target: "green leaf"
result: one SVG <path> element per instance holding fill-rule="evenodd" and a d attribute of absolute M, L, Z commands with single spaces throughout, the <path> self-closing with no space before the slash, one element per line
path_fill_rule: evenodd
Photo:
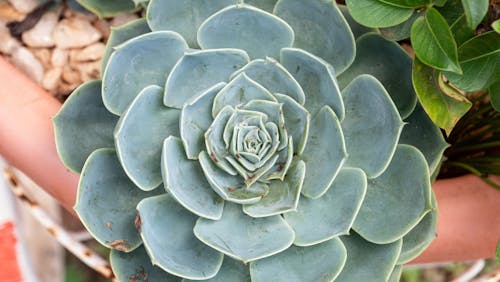
<path fill-rule="evenodd" d="M 448 135 L 458 121 L 471 107 L 471 102 L 468 100 L 456 90 L 445 84 L 439 71 L 425 65 L 416 58 L 415 57 L 413 68 L 413 81 L 416 92 L 422 105 L 427 113 L 434 123 L 445 130 Z"/>
<path fill-rule="evenodd" d="M 416 8 L 425 6 L 433 2 L 433 0 L 377 0 L 380 1 L 380 2 L 399 7 L 404 8 Z"/>
<path fill-rule="evenodd" d="M 390 27 L 401 23 L 410 18 L 413 13 L 413 9 L 409 8 L 403 8 L 383 3 L 377 0 L 346 0 L 347 7 L 351 15 L 355 20 L 363 25 L 370 27 Z"/>
<path fill-rule="evenodd" d="M 499 264 L 500 264 L 500 239 L 499 239 L 497 244 L 496 251 L 496 263 Z"/>
<path fill-rule="evenodd" d="M 397 41 L 405 39 L 409 37 L 410 36 L 411 28 L 416 19 L 420 17 L 422 14 L 422 12 L 415 12 L 409 19 L 397 25 L 385 28 L 380 28 L 379 30 L 381 35 L 387 39 L 394 41 Z"/>
<path fill-rule="evenodd" d="M 464 43 L 458 50 L 458 54 L 463 72 L 461 75 L 448 72 L 445 75 L 454 85 L 462 90 L 471 92 L 486 89 L 497 80 L 498 80 L 500 71 L 500 35 L 493 31 L 490 31 L 482 34 L 471 39 Z"/>
<path fill-rule="evenodd" d="M 462 0 L 462 4 L 467 18 L 467 22 L 470 28 L 475 29 L 479 24 L 485 16 L 488 10 L 489 4 L 489 0 Z"/>
<path fill-rule="evenodd" d="M 441 14 L 435 8 L 429 8 L 423 17 L 417 19 L 414 23 L 411 30 L 411 41 L 417 58 L 424 63 L 434 67 L 437 69 L 461 73 L 462 71 L 458 62 L 457 47 L 448 24 Z"/>
<path fill-rule="evenodd" d="M 500 33 L 500 19 L 499 19 L 495 21 L 491 24 L 491 26 L 493 29 L 494 30 L 498 33 Z"/>
<path fill-rule="evenodd" d="M 108 0 L 104 1 L 98 0 L 77 0 L 77 2 L 90 11 L 98 16 L 102 18 L 112 17 L 119 14 L 127 12 L 131 12 L 137 10 L 136 7 L 132 1 L 116 0 Z"/>
<path fill-rule="evenodd" d="M 348 24 L 353 34 L 356 39 L 362 35 L 369 32 L 373 32 L 376 30 L 362 25 L 355 21 L 352 17 L 346 5 L 338 5 L 338 7 L 342 13 Z"/>
<path fill-rule="evenodd" d="M 499 80 L 495 82 L 495 83 L 491 85 L 489 89 L 490 101 L 494 109 L 495 109 L 500 112 L 500 80 Z"/>
<path fill-rule="evenodd" d="M 469 27 L 466 22 L 466 18 L 465 14 L 463 14 L 454 21 L 450 26 L 451 31 L 458 46 L 462 45 L 465 42 L 471 38 L 475 35 L 475 30 Z"/>
<path fill-rule="evenodd" d="M 464 15 L 464 11 L 462 6 L 461 4 L 461 0 L 446 0 L 444 4 L 436 8 L 444 18 L 445 18 L 449 25 L 450 25 L 457 20 L 460 16 Z"/>

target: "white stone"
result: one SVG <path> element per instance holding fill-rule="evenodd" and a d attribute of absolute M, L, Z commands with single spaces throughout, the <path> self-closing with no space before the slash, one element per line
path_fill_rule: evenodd
<path fill-rule="evenodd" d="M 12 63 L 16 66 L 36 82 L 39 83 L 42 81 L 44 73 L 42 64 L 38 60 L 27 48 L 21 47 L 15 50 L 12 54 Z"/>
<path fill-rule="evenodd" d="M 56 45 L 59 48 L 76 48 L 83 47 L 96 42 L 101 38 L 101 35 L 96 28 L 95 28 L 87 21 L 81 19 L 75 18 L 70 19 L 65 19 L 61 21 L 57 24 L 53 33 L 53 37 Z"/>
<path fill-rule="evenodd" d="M 52 90 L 56 88 L 57 87 L 61 77 L 62 73 L 62 67 L 54 67 L 46 72 L 42 82 L 42 86 L 47 90 Z"/>
<path fill-rule="evenodd" d="M 62 75 L 62 79 L 69 84 L 78 84 L 82 82 L 81 77 L 79 72 L 69 67 L 65 67 L 63 72 Z"/>
<path fill-rule="evenodd" d="M 6 28 L 4 23 L 0 23 L 0 53 L 1 53 L 9 55 L 22 45 L 15 39 L 10 35 L 10 33 L 7 28 Z"/>
<path fill-rule="evenodd" d="M 14 8 L 19 11 L 25 13 L 29 13 L 41 3 L 36 0 L 9 0 L 9 1 Z"/>
<path fill-rule="evenodd" d="M 98 60 L 101 59 L 106 47 L 105 48 L 105 44 L 98 42 L 84 48 L 84 49 L 78 51 L 75 56 L 75 60 L 79 62 L 92 61 Z"/>
<path fill-rule="evenodd" d="M 65 66 L 68 62 L 69 51 L 65 49 L 55 48 L 52 53 L 51 62 L 52 66 L 59 67 Z"/>
<path fill-rule="evenodd" d="M 97 79 L 100 77 L 100 61 L 95 61 L 93 62 L 81 63 L 75 66 L 76 68 L 80 73 L 82 81 L 86 82 L 87 81 Z"/>
<path fill-rule="evenodd" d="M 54 46 L 54 42 L 52 34 L 56 25 L 58 21 L 58 14 L 55 12 L 49 12 L 44 14 L 36 25 L 32 29 L 27 31 L 22 34 L 22 39 L 24 43 L 31 47 L 50 47 Z"/>
<path fill-rule="evenodd" d="M 113 27 L 117 27 L 125 24 L 131 21 L 138 19 L 138 16 L 135 14 L 131 13 L 128 13 L 124 14 L 120 14 L 114 17 L 112 21 L 111 22 L 111 26 Z"/>

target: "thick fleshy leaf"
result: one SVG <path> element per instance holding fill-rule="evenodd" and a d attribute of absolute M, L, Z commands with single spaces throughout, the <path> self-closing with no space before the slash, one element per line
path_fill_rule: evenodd
<path fill-rule="evenodd" d="M 296 236 L 294 244 L 298 246 L 307 246 L 319 243 L 340 235 L 347 235 L 361 206 L 366 193 L 367 185 L 366 176 L 363 171 L 357 168 L 343 168 L 339 173 L 332 185 L 322 197 L 315 199 L 301 198 L 296 212 L 292 212 L 284 214 L 285 220 L 291 225 L 295 232 Z"/>
<path fill-rule="evenodd" d="M 303 161 L 299 161 L 290 168 L 289 172 L 283 181 L 277 180 L 269 182 L 269 193 L 263 197 L 260 201 L 252 205 L 245 205 L 242 210 L 247 214 L 253 217 L 265 217 L 289 212 L 295 210 L 298 204 L 306 170 L 305 165 Z"/>
<path fill-rule="evenodd" d="M 403 125 L 403 123 L 394 104 L 382 85 L 378 80 L 369 75 L 360 75 L 351 82 L 342 92 L 346 109 L 348 113 L 342 124 L 342 129 L 344 134 L 348 157 L 345 165 L 363 169 L 369 178 L 376 177 L 382 173 L 388 165 L 396 148 Z"/>
<path fill-rule="evenodd" d="M 357 41 L 356 59 L 348 70 L 338 77 L 338 82 L 341 88 L 343 88 L 359 75 L 364 74 L 368 74 L 372 75 L 380 81 L 391 97 L 399 112 L 403 118 L 408 116 L 413 110 L 416 104 L 417 100 L 413 87 L 411 78 L 412 60 L 408 54 L 402 49 L 398 43 L 387 40 L 376 34 L 372 33 L 361 36 Z"/>
<path fill-rule="evenodd" d="M 206 178 L 215 192 L 225 200 L 241 204 L 251 204 L 260 200 L 264 195 L 268 193 L 268 186 L 265 184 L 261 184 L 257 183 L 252 186 L 247 188 L 242 179 L 241 176 L 234 176 L 227 173 L 222 170 L 216 165 L 211 157 L 204 151 L 202 151 L 199 156 L 199 161 L 200 163 Z"/>
<path fill-rule="evenodd" d="M 114 0 L 108 0 L 104 1 L 96 0 L 77 0 L 80 5 L 81 5 L 94 14 L 102 18 L 106 18 L 115 16 L 122 13 L 131 12 L 137 9 L 132 1 Z"/>
<path fill-rule="evenodd" d="M 472 105 L 470 101 L 453 87 L 447 85 L 444 81 L 441 73 L 433 68 L 424 64 L 415 57 L 413 65 L 412 77 L 415 90 L 421 104 L 433 122 L 437 125 L 445 130 L 449 134 L 455 125 L 464 114 L 469 110 Z"/>
<path fill-rule="evenodd" d="M 305 1 L 301 0 L 280 0 L 274 9 L 274 13 L 291 25 L 295 33 L 295 38 L 293 47 L 305 50 L 323 59 L 332 65 L 338 74 L 342 73 L 351 64 L 354 59 L 355 53 L 355 44 L 354 37 L 346 21 L 334 1 L 314 0 Z"/>
<path fill-rule="evenodd" d="M 431 209 L 431 186 L 429 178 L 430 177 L 426 161 L 421 152 L 413 146 L 405 145 L 398 145 L 397 149 L 388 167 L 384 173 L 375 179 L 369 179 L 367 191 L 363 204 L 354 222 L 353 229 L 364 238 L 369 241 L 379 244 L 384 244 L 393 242 L 401 238 L 411 230 Z"/>
<path fill-rule="evenodd" d="M 407 234 L 403 237 L 402 242 L 403 240 L 402 250 L 398 260 L 398 264 L 404 264 L 412 260 L 422 253 L 430 244 L 437 236 L 436 230 L 437 228 L 437 204 L 435 196 L 432 191 L 432 210 L 424 216 L 422 220 Z"/>
<path fill-rule="evenodd" d="M 446 77 L 456 86 L 465 91 L 477 91 L 482 89 L 486 89 L 492 84 L 499 79 L 500 67 L 500 35 L 494 31 L 489 31 L 473 38 L 464 43 L 458 50 L 459 60 L 463 71 L 462 75 L 451 73 L 445 73 Z"/>
<path fill-rule="evenodd" d="M 348 9 L 345 5 L 338 5 L 338 7 L 349 25 L 352 32 L 355 38 L 357 38 L 366 33 L 375 31 L 375 29 L 370 28 L 360 24 L 355 20 L 352 17 Z"/>
<path fill-rule="evenodd" d="M 213 121 L 211 113 L 212 106 L 215 95 L 227 84 L 223 83 L 218 83 L 185 105 L 181 111 L 180 124 L 180 135 L 184 145 L 187 157 L 190 159 L 197 159 L 200 152 L 205 149 L 204 135 Z"/>
<path fill-rule="evenodd" d="M 398 41 L 403 40 L 410 37 L 411 29 L 411 27 L 416 19 L 422 16 L 422 12 L 418 11 L 415 11 L 409 19 L 397 25 L 389 27 L 379 29 L 380 34 L 385 38 L 392 41 Z"/>
<path fill-rule="evenodd" d="M 395 242 L 390 244 L 381 245 L 371 243 L 365 240 L 357 234 L 352 234 L 352 235 L 340 237 L 346 249 L 348 254 L 346 262 L 342 271 L 335 281 L 340 282 L 367 281 L 387 281 L 396 263 L 398 257 L 400 253 L 402 244 L 401 240 Z"/>
<path fill-rule="evenodd" d="M 317 198 L 323 195 L 328 189 L 334 180 L 337 174 L 347 158 L 346 148 L 340 122 L 330 107 L 325 106 L 312 118 L 309 131 L 307 145 L 301 158 L 303 159 L 307 167 L 302 192 L 306 196 L 312 198 Z"/>
<path fill-rule="evenodd" d="M 401 277 L 402 275 L 403 269 L 403 265 L 396 265 L 393 270 L 387 282 L 400 282 Z"/>
<path fill-rule="evenodd" d="M 135 206 L 144 198 L 156 195 L 162 192 L 160 189 L 150 192 L 145 192 L 137 188 L 129 179 L 123 170 L 113 149 L 98 149 L 92 153 L 85 164 L 80 179 L 76 204 L 74 208 L 80 219 L 87 229 L 99 242 L 109 248 L 113 248 L 122 251 L 128 252 L 138 247 L 142 241 L 134 225 L 136 215 Z"/>
<path fill-rule="evenodd" d="M 166 108 L 162 102 L 163 88 L 156 86 L 148 86 L 141 92 L 122 116 L 115 130 L 115 142 L 119 158 L 127 174 L 135 184 L 144 190 L 151 190 L 160 185 L 162 181 L 160 165 L 162 144 L 165 138 L 171 135 L 179 136 L 179 121 L 180 111 L 176 109 Z"/>
<path fill-rule="evenodd" d="M 84 84 L 76 89 L 63 105 L 61 109 L 53 119 L 57 149 L 59 156 L 66 167 L 76 172 L 80 172 L 88 156 L 95 150 L 101 148 L 114 148 L 113 133 L 113 129 L 118 121 L 118 117 L 110 113 L 105 107 L 102 102 L 101 95 L 101 81 L 92 81 Z"/>
<path fill-rule="evenodd" d="M 278 0 L 244 0 L 244 2 L 250 5 L 254 6 L 258 8 L 266 11 L 270 13 L 272 13 L 274 9 L 276 2 L 278 2 Z"/>
<path fill-rule="evenodd" d="M 223 208 L 223 201 L 211 188 L 205 177 L 201 168 L 199 162 L 187 159 L 180 139 L 176 137 L 170 136 L 164 142 L 162 156 L 162 174 L 166 190 L 185 208 L 199 216 L 215 220 L 217 220 L 221 217 Z"/>
<path fill-rule="evenodd" d="M 403 8 L 387 4 L 377 0 L 346 0 L 347 6 L 352 17 L 358 22 L 365 26 L 372 27 L 390 27 L 401 23 L 410 18 L 413 13 L 413 9 L 409 8 Z"/>
<path fill-rule="evenodd" d="M 153 85 L 164 85 L 166 78 L 176 62 L 184 53 L 187 49 L 187 45 L 183 38 L 178 34 L 170 31 L 160 31 L 145 34 L 134 38 L 117 47 L 115 52 L 111 56 L 103 76 L 103 81 L 102 90 L 104 103 L 109 111 L 119 115 L 126 110 L 129 105 L 145 86 Z"/>
<path fill-rule="evenodd" d="M 283 104 L 283 112 L 285 120 L 285 126 L 288 133 L 293 139 L 294 152 L 298 155 L 302 154 L 306 144 L 309 130 L 310 115 L 305 108 L 298 103 L 287 95 L 277 94 L 275 94 L 276 99 L 277 97 L 278 102 Z"/>
<path fill-rule="evenodd" d="M 197 216 L 189 212 L 175 201 L 172 196 L 166 194 L 161 196 L 151 197 L 143 200 L 138 204 L 137 209 L 139 211 L 140 221 L 138 225 L 144 244 L 153 264 L 172 274 L 185 278 L 199 280 L 208 279 L 214 277 L 222 265 L 223 255 L 220 253 L 199 241 L 194 235 L 192 229 L 196 222 Z"/>
<path fill-rule="evenodd" d="M 425 157 L 428 164 L 430 173 L 433 174 L 436 170 L 440 162 L 443 152 L 448 146 L 439 128 L 435 125 L 422 108 L 420 104 L 418 104 L 412 114 L 405 120 L 406 124 L 402 131 L 399 143 L 402 144 L 406 144 L 414 146 L 422 152 Z"/>
<path fill-rule="evenodd" d="M 110 56 L 115 51 L 115 47 L 127 41 L 128 40 L 149 32 L 151 31 L 145 19 L 139 19 L 128 23 L 122 26 L 111 29 L 111 32 L 107 42 L 105 51 L 102 57 L 101 64 L 101 73 L 104 73 Z"/>
<path fill-rule="evenodd" d="M 177 63 L 172 70 L 166 82 L 165 91 L 164 102 L 166 106 L 178 108 L 182 108 L 184 104 L 203 91 L 220 82 L 227 82 L 230 76 L 235 70 L 239 69 L 249 62 L 249 58 L 245 51 L 236 49 L 212 49 L 210 50 L 203 50 L 191 52 L 184 55 Z"/>
<path fill-rule="evenodd" d="M 235 72 L 232 76 L 232 78 L 243 72 L 250 78 L 260 84 L 273 94 L 278 93 L 286 94 L 302 105 L 304 104 L 305 99 L 305 95 L 301 87 L 288 71 L 278 62 L 272 58 L 268 57 L 265 59 L 260 59 L 254 60 L 241 69 Z"/>
<path fill-rule="evenodd" d="M 294 33 L 291 27 L 283 20 L 269 13 L 246 4 L 241 4 L 230 6 L 210 16 L 199 28 L 197 37 L 199 45 L 204 49 L 221 48 L 236 48 L 246 50 L 251 58 L 260 58 L 271 57 L 278 58 L 280 49 L 286 47 L 291 47 L 294 40 Z"/>
<path fill-rule="evenodd" d="M 200 25 L 212 14 L 226 7 L 240 2 L 240 0 L 181 0 L 150 0 L 146 15 L 148 23 L 152 30 L 156 31 L 161 30 L 171 30 L 177 32 L 183 36 L 191 47 L 196 48 L 198 45 L 196 37 L 196 33 Z"/>
<path fill-rule="evenodd" d="M 250 263 L 250 271 L 253 282 L 265 282 L 269 281 L 278 282 L 301 282 L 306 281 L 329 282 L 334 280 L 340 272 L 345 264 L 347 255 L 346 250 L 339 238 L 335 238 L 324 243 L 308 247 L 299 247 L 293 246 L 283 252 L 268 258 L 263 259 Z"/>
<path fill-rule="evenodd" d="M 242 261 L 245 263 L 270 256 L 283 251 L 291 245 L 294 239 L 294 232 L 290 227 L 279 215 L 265 218 L 253 218 L 243 213 L 240 205 L 230 203 L 226 203 L 222 217 L 219 221 L 214 221 L 202 218 L 198 219 L 194 228 L 194 233 L 197 238 L 209 246 L 229 256 Z"/>
<path fill-rule="evenodd" d="M 253 100 L 267 100 L 276 102 L 276 98 L 266 89 L 264 87 L 248 77 L 245 73 L 241 73 L 235 77 L 232 81 L 223 88 L 215 98 L 213 105 L 212 112 L 213 119 L 222 109 L 227 106 L 235 106 L 243 104 Z"/>
<path fill-rule="evenodd" d="M 278 150 L 282 150 L 284 148 L 288 145 L 288 136 L 285 125 L 285 121 L 283 113 L 282 105 L 278 103 L 264 100 L 253 100 L 244 105 L 242 109 L 259 112 L 265 114 L 267 117 L 267 122 L 271 122 L 275 124 L 278 128 L 279 136 L 279 140 L 280 144 L 279 145 Z"/>
<path fill-rule="evenodd" d="M 462 70 L 458 62 L 457 47 L 449 26 L 443 16 L 434 8 L 429 8 L 426 12 L 424 16 L 417 19 L 412 26 L 411 31 L 411 42 L 416 56 L 421 61 L 428 65 L 440 70 L 450 71 L 458 73 L 462 73 Z"/>
<path fill-rule="evenodd" d="M 174 282 L 180 282 L 181 278 L 175 276 L 168 273 L 157 267 L 152 265 L 151 261 L 145 249 L 142 246 L 130 253 L 126 253 L 114 250 L 111 250 L 110 257 L 110 263 L 117 280 L 118 281 L 127 281 L 144 282 L 151 281 Z"/>
<path fill-rule="evenodd" d="M 487 13 L 488 11 L 489 5 L 489 1 L 487 0 L 462 0 L 462 4 L 464 9 L 467 20 L 467 22 L 470 28 L 475 29 L 481 22 Z"/>
<path fill-rule="evenodd" d="M 291 73 L 301 86 L 306 96 L 305 107 L 313 117 L 324 105 L 330 106 L 334 111 L 341 121 L 344 117 L 345 111 L 344 106 L 335 77 L 335 72 L 332 66 L 325 61 L 307 52 L 300 49 L 288 48 L 283 48 L 281 52 L 280 60 L 284 67 Z"/>
<path fill-rule="evenodd" d="M 250 272 L 249 270 L 249 266 L 245 264 L 240 261 L 233 259 L 225 255 L 223 263 L 221 268 L 215 277 L 207 280 L 202 281 L 209 282 L 251 282 Z M 194 282 L 197 280 L 183 280 L 183 282 Z"/>

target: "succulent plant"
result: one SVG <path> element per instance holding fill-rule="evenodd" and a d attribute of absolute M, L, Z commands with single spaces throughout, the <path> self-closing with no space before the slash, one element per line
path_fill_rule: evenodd
<path fill-rule="evenodd" d="M 84 224 L 99 242 L 111 249 L 111 264 L 119 281 L 177 281 L 181 280 L 246 281 L 395 281 L 401 273 L 401 266 L 421 253 L 435 237 L 436 206 L 431 189 L 430 176 L 437 168 L 446 145 L 440 132 L 417 103 L 411 82 L 411 59 L 399 46 L 354 23 L 343 7 L 326 0 L 289 0 L 269 1 L 205 0 L 201 1 L 151 0 L 145 18 L 113 30 L 103 62 L 103 80 L 85 83 L 72 94 L 54 120 L 58 153 L 67 167 L 81 174 L 75 209 Z"/>

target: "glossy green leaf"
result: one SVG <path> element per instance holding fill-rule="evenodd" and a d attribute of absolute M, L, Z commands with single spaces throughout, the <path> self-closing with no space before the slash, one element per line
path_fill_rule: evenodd
<path fill-rule="evenodd" d="M 491 26 L 495 32 L 496 31 L 498 33 L 500 33 L 500 19 L 499 19 L 495 21 L 491 24 Z"/>
<path fill-rule="evenodd" d="M 240 261 L 233 259 L 225 255 L 223 263 L 221 268 L 215 277 L 207 280 L 202 281 L 209 282 L 251 282 L 250 272 L 249 270 L 249 266 L 245 264 Z M 194 282 L 198 280 L 186 280 L 186 279 L 182 282 Z"/>
<path fill-rule="evenodd" d="M 337 74 L 342 73 L 351 64 L 354 59 L 355 51 L 355 44 L 354 37 L 346 21 L 334 1 L 314 0 L 305 1 L 301 0 L 280 0 L 275 6 L 274 13 L 291 25 L 295 33 L 295 39 L 293 43 L 293 47 L 302 49 L 323 59 L 333 66 Z"/>
<path fill-rule="evenodd" d="M 370 281 L 387 281 L 396 263 L 398 257 L 400 253 L 402 244 L 401 239 L 391 244 L 380 245 L 371 243 L 365 240 L 357 234 L 352 234 L 352 235 L 340 237 L 347 251 L 348 256 L 344 267 L 342 271 L 335 281 L 336 282 Z"/>
<path fill-rule="evenodd" d="M 137 188 L 129 179 L 123 170 L 113 149 L 100 149 L 93 152 L 88 159 L 82 171 L 82 176 L 80 179 L 76 204 L 74 208 L 80 219 L 89 232 L 102 244 L 109 248 L 113 248 L 122 251 L 128 252 L 138 247 L 142 241 L 134 225 L 134 221 L 137 214 L 135 208 L 138 203 L 144 198 L 156 195 L 162 192 L 160 189 L 152 192 L 145 192 Z"/>
<path fill-rule="evenodd" d="M 456 86 L 462 90 L 471 92 L 486 89 L 497 80 L 498 80 L 500 71 L 500 34 L 493 31 L 489 31 L 473 38 L 464 43 L 458 50 L 460 64 L 463 70 L 463 74 L 461 75 L 453 73 L 445 73 L 445 76 Z"/>
<path fill-rule="evenodd" d="M 413 87 L 411 79 L 411 70 L 412 60 L 408 54 L 400 47 L 398 43 L 387 40 L 376 34 L 372 33 L 361 36 L 357 41 L 356 54 L 356 58 L 350 68 L 337 78 L 341 88 L 343 88 L 359 75 L 366 74 L 372 75 L 380 81 L 391 97 L 399 112 L 403 118 L 407 117 L 413 110 L 416 104 L 417 100 Z"/>
<path fill-rule="evenodd" d="M 416 8 L 425 6 L 432 3 L 434 1 L 432 0 L 378 0 L 378 1 L 391 5 L 403 8 Z"/>
<path fill-rule="evenodd" d="M 311 120 L 307 143 L 307 145 L 301 158 L 305 163 L 307 167 L 302 191 L 302 194 L 311 198 L 317 198 L 322 196 L 330 187 L 340 169 L 344 163 L 347 157 L 346 148 L 340 123 L 336 115 L 330 107 L 324 106 Z"/>
<path fill-rule="evenodd" d="M 262 218 L 254 218 L 242 213 L 241 206 L 231 203 L 226 203 L 222 217 L 219 221 L 214 221 L 202 218 L 198 219 L 194 228 L 194 233 L 198 239 L 215 249 L 229 256 L 242 261 L 245 263 L 274 255 L 287 249 L 292 243 L 294 239 L 294 232 L 290 227 L 279 215 Z"/>
<path fill-rule="evenodd" d="M 151 31 L 145 19 L 138 19 L 119 27 L 112 28 L 110 35 L 106 44 L 106 48 L 101 60 L 101 73 L 104 73 L 110 56 L 115 50 L 115 48 L 126 41 Z"/>
<path fill-rule="evenodd" d="M 346 250 L 339 238 L 336 238 L 323 243 L 308 247 L 300 247 L 292 246 L 283 252 L 268 258 L 263 259 L 250 263 L 250 271 L 253 282 L 266 282 L 270 281 L 277 282 L 298 282 L 309 281 L 326 282 L 333 281 L 341 271 L 345 263 L 347 255 Z"/>
<path fill-rule="evenodd" d="M 162 156 L 162 172 L 163 180 L 166 190 L 183 206 L 190 211 L 199 216 L 214 220 L 218 220 L 221 217 L 223 208 L 223 201 L 211 188 L 204 175 L 199 163 L 195 161 L 187 159 L 181 140 L 177 137 L 169 136 L 164 142 Z"/>
<path fill-rule="evenodd" d="M 110 257 L 110 263 L 114 274 L 115 274 L 117 281 L 125 281 L 144 282 L 151 281 L 174 282 L 179 282 L 181 278 L 177 277 L 166 272 L 156 266 L 153 266 L 149 257 L 145 249 L 142 246 L 130 253 L 126 253 L 114 250 L 111 250 Z"/>
<path fill-rule="evenodd" d="M 156 86 L 148 86 L 141 92 L 122 116 L 115 130 L 115 143 L 119 158 L 127 174 L 136 185 L 145 191 L 153 189 L 162 183 L 162 179 L 160 166 L 161 162 L 161 150 L 164 139 L 170 135 L 179 136 L 179 120 L 180 110 L 165 107 L 162 102 L 163 96 L 163 88 Z"/>
<path fill-rule="evenodd" d="M 210 126 L 213 120 L 211 113 L 211 109 L 215 95 L 227 84 L 223 83 L 218 83 L 186 104 L 181 111 L 180 124 L 180 135 L 185 148 L 187 157 L 190 159 L 197 159 L 200 152 L 205 149 L 205 144 L 204 135 Z"/>
<path fill-rule="evenodd" d="M 108 112 L 103 103 L 101 97 L 101 81 L 92 81 L 84 84 L 76 89 L 63 105 L 61 109 L 53 119 L 56 145 L 59 156 L 65 166 L 76 172 L 80 172 L 88 156 L 95 150 L 101 148 L 114 148 L 113 133 L 113 129 L 118 121 L 118 117 Z"/>
<path fill-rule="evenodd" d="M 402 131 L 399 143 L 402 144 L 406 144 L 414 146 L 422 152 L 428 164 L 430 173 L 433 174 L 437 169 L 444 151 L 449 146 L 446 142 L 443 135 L 438 127 L 431 120 L 420 104 L 418 104 L 412 114 L 405 120 L 406 124 Z"/>
<path fill-rule="evenodd" d="M 402 8 L 384 3 L 378 0 L 346 0 L 347 6 L 351 15 L 355 20 L 363 25 L 370 27 L 390 27 L 401 23 L 410 18 L 413 13 L 413 9 L 409 8 Z"/>
<path fill-rule="evenodd" d="M 278 102 L 283 104 L 283 112 L 285 120 L 285 126 L 287 131 L 289 135 L 293 137 L 293 142 L 294 152 L 300 155 L 302 154 L 306 144 L 309 131 L 310 115 L 307 110 L 294 100 L 287 95 L 275 94 L 276 99 L 277 98 Z"/>
<path fill-rule="evenodd" d="M 450 26 L 451 31 L 458 46 L 462 45 L 465 42 L 471 38 L 475 35 L 475 30 L 469 27 L 466 22 L 466 18 L 465 14 L 463 14 L 458 18 L 457 18 L 455 22 L 453 22 Z"/>
<path fill-rule="evenodd" d="M 458 62 L 457 47 L 449 26 L 441 14 L 435 8 L 431 8 L 426 11 L 425 16 L 416 19 L 411 29 L 411 42 L 417 58 L 424 63 L 440 70 L 450 71 L 458 73 L 463 72 Z"/>
<path fill-rule="evenodd" d="M 461 0 L 446 0 L 444 4 L 445 5 L 437 6 L 439 5 L 434 5 L 435 7 L 439 12 L 445 19 L 449 25 L 450 25 L 463 15 L 464 15 L 464 12 L 463 7 L 461 3 Z"/>
<path fill-rule="evenodd" d="M 405 39 L 410 37 L 411 29 L 412 26 L 416 19 L 420 17 L 423 13 L 419 11 L 415 11 L 409 19 L 397 25 L 389 27 L 379 29 L 380 34 L 385 38 L 389 40 L 396 41 L 404 40 Z"/>
<path fill-rule="evenodd" d="M 342 13 L 348 24 L 355 38 L 357 38 L 366 33 L 375 31 L 375 29 L 364 26 L 360 24 L 355 20 L 352 17 L 348 9 L 345 5 L 338 5 L 338 7 Z"/>
<path fill-rule="evenodd" d="M 362 170 L 355 168 L 343 168 L 339 173 L 332 185 L 322 197 L 315 199 L 301 198 L 296 212 L 292 212 L 284 214 L 285 220 L 291 225 L 295 232 L 296 236 L 294 244 L 298 246 L 310 246 L 333 238 L 340 235 L 347 235 L 361 206 L 366 193 L 367 183 L 366 176 Z"/>
<path fill-rule="evenodd" d="M 278 180 L 269 182 L 269 193 L 262 198 L 259 202 L 251 205 L 245 205 L 242 210 L 247 214 L 253 217 L 264 217 L 282 214 L 295 210 L 298 204 L 306 170 L 305 165 L 303 161 L 299 161 L 291 167 L 284 181 Z"/>
<path fill-rule="evenodd" d="M 177 32 L 183 36 L 192 48 L 197 48 L 198 44 L 196 34 L 199 27 L 210 15 L 226 7 L 240 2 L 240 0 L 181 0 L 150 0 L 147 11 L 146 17 L 149 25 L 153 31 L 165 30 L 169 30 Z"/>
<path fill-rule="evenodd" d="M 122 114 L 144 87 L 154 84 L 163 86 L 165 82 L 166 77 L 177 61 L 184 53 L 187 49 L 187 45 L 183 38 L 178 34 L 170 31 L 160 31 L 145 34 L 134 38 L 117 47 L 115 52 L 111 56 L 103 76 L 102 92 L 104 104 L 109 111 L 118 115 Z"/>
<path fill-rule="evenodd" d="M 299 83 L 306 94 L 306 99 L 304 107 L 308 110 L 311 115 L 315 115 L 319 111 L 326 105 L 333 109 L 335 113 L 340 120 L 344 119 L 345 111 L 344 106 L 335 77 L 335 72 L 332 66 L 325 61 L 301 49 L 289 48 L 285 48 L 281 50 L 281 63 L 293 76 Z"/>
<path fill-rule="evenodd" d="M 278 93 L 286 94 L 302 105 L 305 103 L 305 96 L 304 92 L 299 84 L 287 70 L 278 62 L 275 59 L 267 57 L 265 60 L 261 59 L 254 60 L 244 67 L 234 73 L 231 77 L 233 78 L 244 72 L 247 76 L 261 85 L 273 94 Z"/>
<path fill-rule="evenodd" d="M 498 80 L 498 81 L 492 84 L 489 89 L 490 101 L 494 109 L 495 109 L 500 112 L 500 80 Z"/>
<path fill-rule="evenodd" d="M 291 27 L 283 20 L 269 13 L 246 4 L 238 4 L 226 8 L 210 16 L 200 27 L 198 31 L 198 43 L 203 49 L 222 48 L 234 48 L 246 50 L 251 58 L 265 58 L 266 56 L 278 58 L 280 49 L 287 47 L 291 47 L 294 40 L 294 33 Z"/>
<path fill-rule="evenodd" d="M 184 55 L 176 64 L 172 70 L 166 82 L 165 89 L 164 104 L 169 107 L 182 108 L 184 104 L 205 90 L 220 82 L 227 82 L 230 76 L 235 70 L 239 69 L 249 62 L 249 58 L 245 51 L 236 49 L 210 49 L 191 52 Z"/>
<path fill-rule="evenodd" d="M 346 162 L 346 166 L 363 168 L 369 179 L 375 177 L 384 172 L 389 163 L 396 148 L 403 125 L 403 123 L 392 100 L 380 82 L 370 75 L 360 75 L 351 82 L 342 92 L 347 113 L 346 118 L 341 122 L 342 130 L 344 134 L 348 157 Z"/>
<path fill-rule="evenodd" d="M 449 134 L 460 118 L 468 111 L 472 104 L 460 93 L 444 82 L 442 76 L 439 71 L 425 65 L 416 58 L 413 65 L 413 74 L 412 74 L 415 90 L 424 109 L 434 123 L 445 130 Z"/>
<path fill-rule="evenodd" d="M 477 27 L 481 22 L 487 13 L 488 11 L 489 5 L 489 1 L 487 0 L 462 0 L 462 3 L 465 13 L 469 27 L 473 29 L 476 29 Z"/>
<path fill-rule="evenodd" d="M 93 13 L 97 15 L 102 18 L 106 18 L 116 16 L 116 15 L 137 10 L 136 7 L 132 1 L 114 0 L 108 0 L 104 1 L 96 0 L 77 0 L 80 5 L 81 5 Z"/>
<path fill-rule="evenodd" d="M 424 156 L 415 147 L 407 145 L 398 145 L 397 149 L 388 167 L 384 173 L 376 178 L 368 180 L 368 186 L 365 199 L 357 217 L 354 222 L 353 229 L 364 238 L 369 241 L 379 244 L 385 244 L 393 242 L 401 238 L 417 225 L 417 224 L 431 208 L 431 187 L 428 168 Z"/>
<path fill-rule="evenodd" d="M 137 207 L 140 216 L 139 229 L 146 249 L 150 257 L 153 264 L 174 275 L 189 279 L 193 279 L 200 280 L 212 278 L 216 275 L 222 265 L 223 255 L 198 240 L 193 233 L 193 227 L 198 217 L 191 213 L 181 206 L 168 194 L 162 195 L 145 199 L 140 202 Z"/>

